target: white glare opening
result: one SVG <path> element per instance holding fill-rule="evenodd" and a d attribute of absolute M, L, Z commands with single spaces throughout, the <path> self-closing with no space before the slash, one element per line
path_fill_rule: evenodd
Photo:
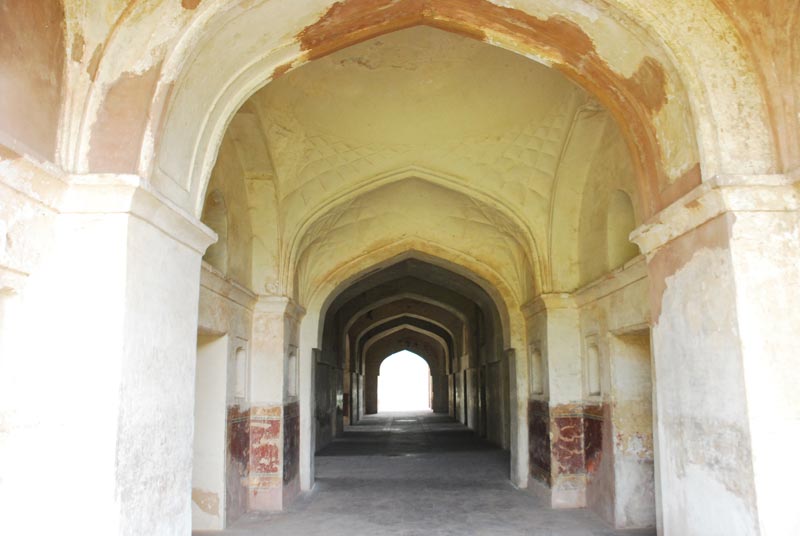
<path fill-rule="evenodd" d="M 381 364 L 378 380 L 378 412 L 430 410 L 430 400 L 430 370 L 426 361 L 416 354 L 405 350 L 388 356 Z"/>

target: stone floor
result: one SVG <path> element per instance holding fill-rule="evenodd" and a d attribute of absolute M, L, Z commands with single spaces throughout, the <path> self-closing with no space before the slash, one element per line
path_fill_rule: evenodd
<path fill-rule="evenodd" d="M 316 456 L 316 489 L 297 500 L 284 514 L 249 514 L 235 523 L 222 534 L 243 536 L 323 534 L 327 536 L 438 535 L 637 536 L 654 535 L 655 531 L 613 531 L 591 512 L 584 510 L 551 510 L 535 497 L 512 486 L 508 479 L 509 455 L 481 440 L 463 426 L 446 417 L 429 413 L 387 413 L 367 417 L 357 425 L 347 428 L 343 438 L 336 440 Z"/>

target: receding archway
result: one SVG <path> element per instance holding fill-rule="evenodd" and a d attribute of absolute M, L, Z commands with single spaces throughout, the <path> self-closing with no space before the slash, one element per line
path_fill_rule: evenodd
<path fill-rule="evenodd" d="M 349 282 L 337 292 L 326 309 L 317 368 L 343 367 L 346 387 L 341 393 L 351 411 L 351 424 L 361 416 L 377 411 L 377 372 L 380 361 L 388 354 L 420 344 L 409 349 L 421 352 L 430 365 L 434 410 L 445 414 L 449 413 L 479 434 L 505 448 L 510 446 L 511 419 L 508 399 L 511 387 L 502 319 L 495 302 L 479 285 L 457 274 L 420 260 L 402 260 Z M 342 429 L 333 413 L 321 420 L 320 408 L 333 406 L 318 401 L 316 413 L 326 428 L 317 428 L 317 450 L 326 444 Z M 317 383 L 317 397 L 322 393 L 331 401 L 334 389 L 324 389 Z M 486 374 L 489 369 L 496 370 L 492 375 L 497 386 L 486 386 Z M 428 300 L 420 302 L 403 298 L 410 295 L 424 295 Z M 354 338 L 337 331 L 337 326 L 345 326 Z M 429 302 L 444 304 L 447 309 L 431 306 Z M 392 305 L 405 309 L 399 315 Z M 460 311 L 456 317 L 446 309 Z M 431 321 L 424 319 L 431 314 Z"/>

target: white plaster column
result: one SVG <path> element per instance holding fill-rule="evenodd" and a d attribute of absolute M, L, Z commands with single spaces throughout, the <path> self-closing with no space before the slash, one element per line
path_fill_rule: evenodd
<path fill-rule="evenodd" d="M 725 176 L 709 180 L 632 234 L 648 258 L 653 328 L 654 375 L 657 398 L 657 429 L 664 535 L 776 535 L 800 533 L 800 513 L 796 507 L 796 484 L 800 478 L 800 471 L 792 452 L 800 440 L 800 352 L 798 299 L 800 292 L 800 199 L 796 176 Z"/>
<path fill-rule="evenodd" d="M 191 490 L 195 363 L 200 265 L 203 252 L 216 237 L 204 225 L 154 192 L 137 176 L 71 176 L 54 209 L 52 228 L 42 234 L 53 238 L 26 280 L 8 320 L 13 324 L 0 359 L 0 478 L 0 534 L 53 534 L 76 531 L 88 535 L 190 534 L 191 526 Z"/>
<path fill-rule="evenodd" d="M 284 398 L 285 360 L 288 342 L 285 336 L 285 328 L 284 317 L 290 302 L 288 298 L 281 296 L 268 296 L 262 295 L 257 298 L 254 308 L 253 331 L 251 338 L 251 371 L 250 382 L 251 404 L 258 406 L 282 405 Z"/>
<path fill-rule="evenodd" d="M 551 405 L 580 403 L 583 399 L 580 324 L 580 316 L 578 308 L 571 294 L 542 294 L 524 306 L 524 312 L 530 326 L 529 338 L 537 342 L 538 349 L 543 356 L 542 372 L 543 378 L 542 393 L 548 396 Z"/>
<path fill-rule="evenodd" d="M 318 358 L 319 346 L 321 342 L 320 308 L 311 308 L 303 317 L 300 327 L 298 392 L 300 404 L 300 482 L 302 491 L 311 491 L 314 486 L 315 439 L 316 430 L 315 407 L 316 407 L 315 394 L 316 363 Z"/>
<path fill-rule="evenodd" d="M 506 369 L 502 374 L 508 379 L 503 388 L 508 389 L 509 413 L 509 446 L 511 461 L 511 482 L 520 489 L 528 489 L 530 470 L 528 416 L 528 379 L 527 367 L 523 361 L 527 358 L 523 353 L 511 348 L 505 350 L 504 360 Z"/>
<path fill-rule="evenodd" d="M 570 295 L 564 294 L 547 294 L 539 297 L 546 316 L 546 333 L 544 350 L 547 366 L 548 391 L 551 406 L 566 404 L 580 403 L 583 397 L 580 322 L 579 311 Z"/>

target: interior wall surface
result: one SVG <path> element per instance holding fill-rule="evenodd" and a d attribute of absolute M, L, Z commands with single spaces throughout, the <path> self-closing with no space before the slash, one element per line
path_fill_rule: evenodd
<path fill-rule="evenodd" d="M 225 513 L 226 507 L 226 464 L 227 418 L 226 403 L 228 368 L 228 343 L 227 336 L 210 336 L 200 334 L 198 340 L 195 393 L 194 432 L 192 478 L 192 530 L 222 530 L 226 525 Z"/>
<path fill-rule="evenodd" d="M 537 482 L 533 487 L 556 507 L 588 506 L 618 528 L 655 527 L 653 428 L 650 375 L 648 287 L 644 259 L 637 257 L 623 266 L 572 294 L 547 298 L 529 308 L 529 355 L 539 352 L 544 360 L 535 371 L 545 379 L 539 392 L 532 392 L 528 415 L 530 436 L 531 477 Z M 599 373 L 596 386 L 592 384 L 590 369 L 594 365 Z M 577 346 L 563 345 L 563 337 L 577 342 Z M 596 366 L 589 362 L 598 359 Z"/>
<path fill-rule="evenodd" d="M 253 309 L 256 297 L 251 291 L 204 262 L 202 271 L 198 315 L 198 329 L 204 337 L 221 337 L 227 342 L 224 351 L 224 366 L 219 371 L 223 389 L 224 428 L 221 437 L 224 442 L 222 458 L 225 478 L 224 493 L 215 498 L 201 488 L 193 502 L 193 509 L 203 509 L 215 511 L 215 516 L 226 524 L 232 523 L 247 510 L 249 492 L 247 480 L 251 467 L 250 463 L 251 443 L 249 416 L 251 401 L 251 351 L 250 344 L 253 321 Z M 199 392 L 195 394 L 196 404 L 209 404 Z"/>

